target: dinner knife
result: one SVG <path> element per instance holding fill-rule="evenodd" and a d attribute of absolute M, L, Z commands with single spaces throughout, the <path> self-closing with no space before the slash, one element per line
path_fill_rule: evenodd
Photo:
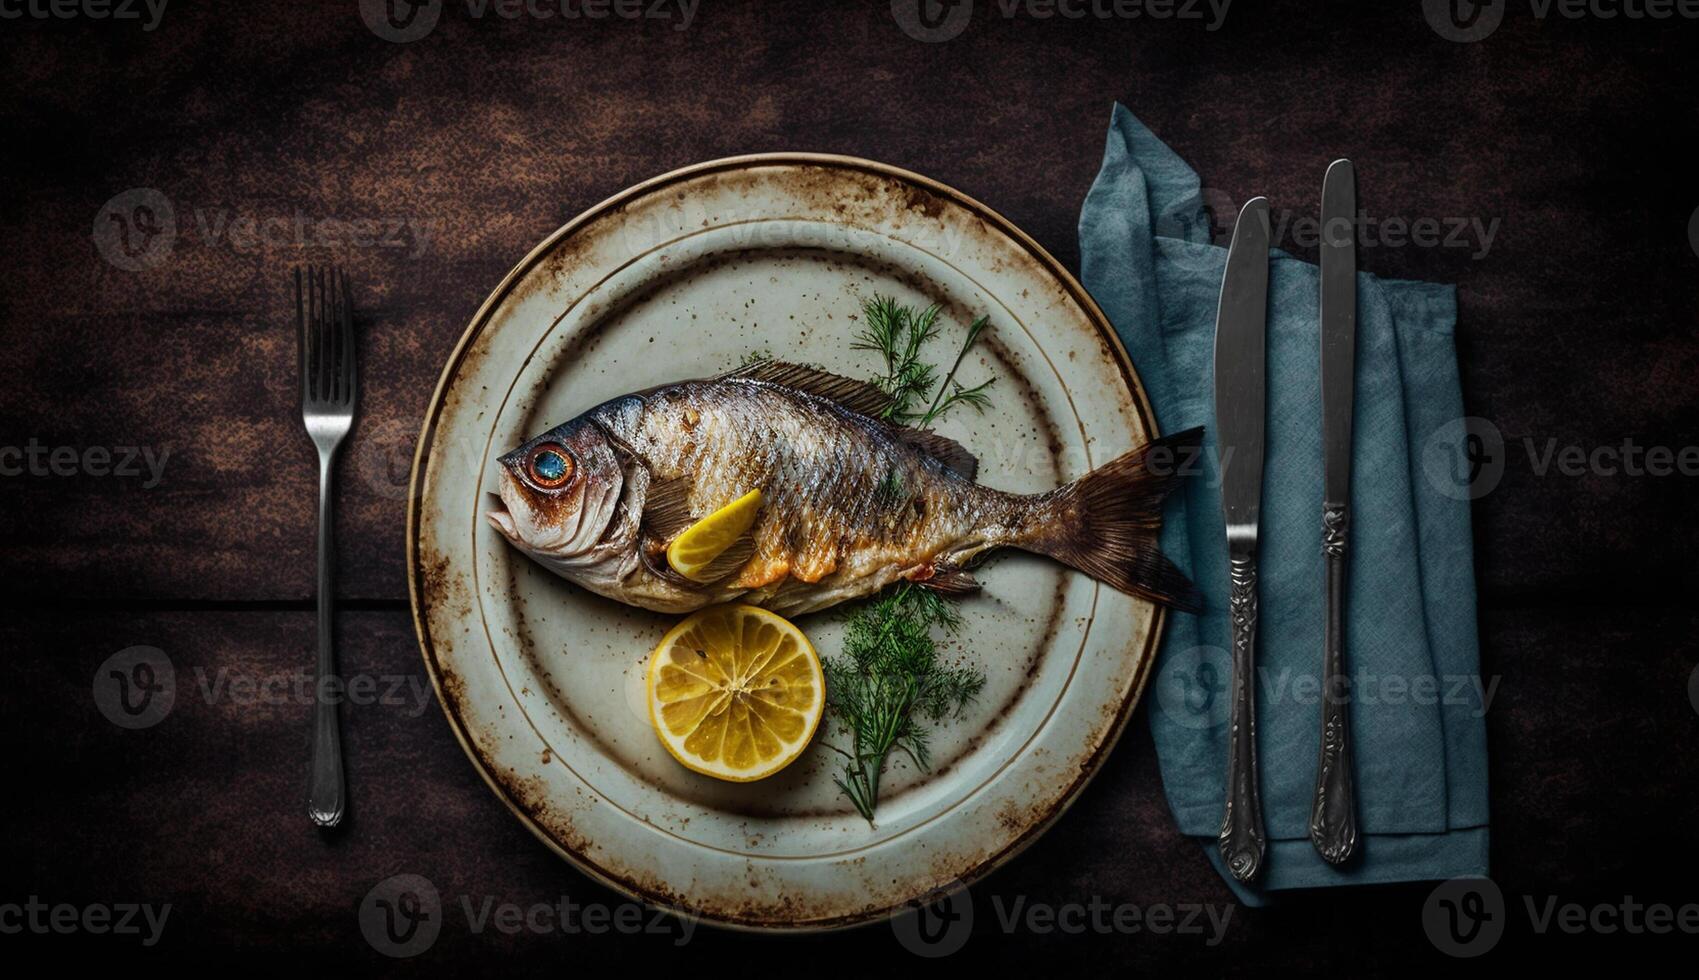
<path fill-rule="evenodd" d="M 1238 216 L 1229 250 L 1219 303 L 1214 356 L 1216 424 L 1223 513 L 1229 554 L 1230 593 L 1229 598 L 1232 644 L 1226 800 L 1217 846 L 1231 873 L 1240 881 L 1251 882 L 1260 871 L 1266 847 L 1260 797 L 1255 718 L 1255 637 L 1257 617 L 1257 545 L 1264 448 L 1266 322 L 1270 225 L 1267 199 L 1259 196 L 1246 203 Z"/>
<path fill-rule="evenodd" d="M 1344 158 L 1331 163 L 1324 178 L 1320 256 L 1320 353 L 1324 470 L 1323 545 L 1326 567 L 1327 607 L 1323 656 L 1320 749 L 1309 834 L 1318 854 L 1335 866 L 1349 859 L 1357 843 L 1352 747 L 1350 737 L 1348 686 L 1343 647 L 1344 568 L 1348 523 L 1355 371 L 1356 295 L 1356 181 L 1352 162 Z"/>

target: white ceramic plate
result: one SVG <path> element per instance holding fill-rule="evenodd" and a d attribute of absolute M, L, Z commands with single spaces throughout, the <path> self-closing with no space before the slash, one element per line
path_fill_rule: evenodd
<path fill-rule="evenodd" d="M 650 730 L 641 684 L 647 655 L 673 619 L 602 600 L 546 573 L 506 544 L 483 520 L 496 457 L 524 439 L 617 394 L 671 381 L 720 373 L 759 353 L 870 378 L 874 354 L 850 349 L 861 301 L 877 293 L 945 307 L 934 359 L 950 359 L 972 317 L 986 313 L 993 325 L 960 375 L 969 384 L 996 375 L 989 412 L 957 411 L 939 427 L 981 457 L 980 481 L 1023 493 L 1052 488 L 1155 436 L 1151 413 L 1129 360 L 1095 303 L 1056 261 L 994 211 L 926 178 L 865 160 L 786 153 L 715 161 L 662 176 L 604 201 L 550 237 L 510 273 L 477 314 L 446 367 L 427 416 L 414 467 L 408 531 L 410 588 L 424 658 L 455 732 L 492 789 L 543 840 L 586 873 L 634 897 L 725 925 L 762 929 L 820 929 L 861 923 L 988 872 L 1032 840 L 1076 797 L 1118 737 L 1145 683 L 1162 620 L 1160 610 L 1039 558 L 1010 554 L 981 571 L 984 592 L 963 602 L 964 629 L 946 648 L 950 659 L 980 665 L 989 679 L 979 703 L 936 731 L 931 773 L 894 758 L 883 779 L 877 826 L 869 827 L 832 783 L 839 757 L 818 743 L 848 744 L 829 719 L 806 755 L 777 776 L 754 784 L 725 784 L 683 769 Z M 840 650 L 840 617 L 828 612 L 799 620 L 824 656 Z"/>

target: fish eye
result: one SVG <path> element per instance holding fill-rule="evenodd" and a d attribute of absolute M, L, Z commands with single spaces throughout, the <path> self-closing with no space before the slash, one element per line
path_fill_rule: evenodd
<path fill-rule="evenodd" d="M 537 447 L 531 452 L 526 463 L 527 474 L 533 482 L 542 489 L 554 489 L 566 484 L 571 478 L 575 468 L 571 454 L 561 446 L 551 443 Z"/>

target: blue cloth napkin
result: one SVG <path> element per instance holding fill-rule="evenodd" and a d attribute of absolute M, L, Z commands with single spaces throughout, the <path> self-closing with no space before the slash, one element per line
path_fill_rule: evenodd
<path fill-rule="evenodd" d="M 1213 329 L 1227 249 L 1212 245 L 1196 173 L 1122 106 L 1115 106 L 1101 170 L 1085 201 L 1080 221 L 1083 283 L 1111 318 L 1136 364 L 1165 433 L 1202 425 L 1207 430 L 1197 472 L 1168 508 L 1163 549 L 1196 582 L 1206 598 L 1205 613 L 1171 615 L 1147 710 L 1168 800 L 1183 833 L 1197 837 L 1244 902 L 1262 905 L 1270 891 L 1487 874 L 1488 821 L 1485 710 L 1492 692 L 1480 680 L 1469 503 L 1460 486 L 1429 476 L 1433 453 L 1463 452 L 1462 404 L 1453 333 L 1456 309 L 1454 287 L 1360 276 L 1346 639 L 1359 804 L 1359 856 L 1343 870 L 1328 866 L 1314 851 L 1306 835 L 1318 755 L 1320 673 L 1325 603 L 1321 526 L 1323 488 L 1319 378 L 1318 268 L 1277 251 L 1271 254 L 1267 356 L 1266 457 L 1259 544 L 1258 731 L 1268 851 L 1259 886 L 1247 890 L 1227 875 L 1213 846 L 1222 818 L 1228 706 L 1227 554 L 1221 513 L 1213 401 Z"/>

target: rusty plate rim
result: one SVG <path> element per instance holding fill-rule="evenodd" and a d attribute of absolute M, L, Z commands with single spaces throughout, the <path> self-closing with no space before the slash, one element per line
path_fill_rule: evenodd
<path fill-rule="evenodd" d="M 1161 436 L 1148 395 L 1124 346 L 1101 307 L 1059 260 L 1005 216 L 973 197 L 926 176 L 896 166 L 849 155 L 789 151 L 739 155 L 707 161 L 672 170 L 629 187 L 583 211 L 540 242 L 513 267 L 479 307 L 454 348 L 435 387 L 418 437 L 410 476 L 405 545 L 410 608 L 422 658 L 438 702 L 455 737 L 485 784 L 511 813 L 546 846 L 586 876 L 627 897 L 712 926 L 741 932 L 799 934 L 832 931 L 884 922 L 910 907 L 909 902 L 834 919 L 796 923 L 706 916 L 668 900 L 564 847 L 529 815 L 493 775 L 488 764 L 470 740 L 457 706 L 445 693 L 426 619 L 418 548 L 425 468 L 446 394 L 468 351 L 516 284 L 563 241 L 592 222 L 634 200 L 672 185 L 710 174 L 755 167 L 794 165 L 857 171 L 916 185 L 967 210 L 1022 249 L 1066 291 L 1111 350 L 1150 440 Z M 1153 604 L 1153 619 L 1139 667 L 1113 725 L 1051 810 L 1006 846 L 957 879 L 956 886 L 966 888 L 1013 859 L 1052 827 L 1080 796 L 1122 736 L 1149 681 L 1167 621 L 1167 608 Z"/>

